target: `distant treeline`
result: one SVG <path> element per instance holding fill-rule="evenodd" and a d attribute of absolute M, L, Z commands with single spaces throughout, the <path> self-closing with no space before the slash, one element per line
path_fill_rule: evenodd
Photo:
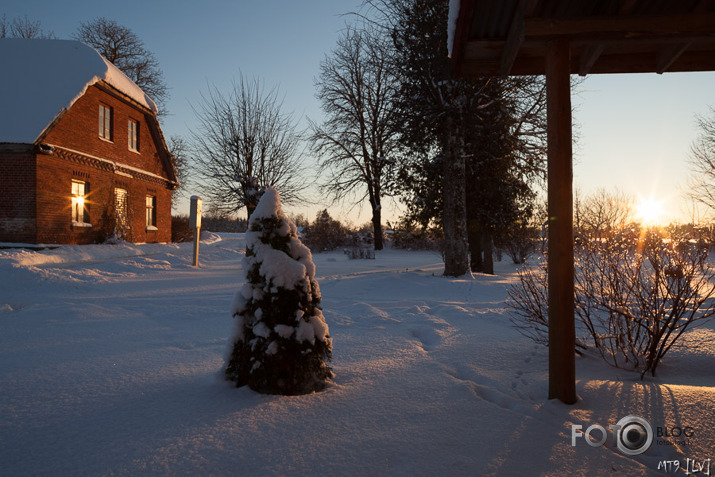
<path fill-rule="evenodd" d="M 242 218 L 233 218 L 226 216 L 204 215 L 201 221 L 202 231 L 233 233 L 244 233 L 247 229 L 247 220 Z M 172 242 L 181 242 L 193 240 L 193 231 L 189 226 L 189 215 L 172 216 Z"/>

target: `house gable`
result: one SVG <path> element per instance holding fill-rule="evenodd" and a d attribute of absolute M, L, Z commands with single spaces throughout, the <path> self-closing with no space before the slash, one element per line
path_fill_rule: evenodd
<path fill-rule="evenodd" d="M 164 178 L 166 183 L 165 187 L 172 188 L 176 186 L 175 174 L 169 158 L 167 147 L 163 140 L 158 123 L 151 112 L 128 101 L 106 84 L 101 82 L 87 88 L 84 94 L 41 135 L 38 142 L 52 150 L 60 149 L 70 153 L 82 155 L 113 164 L 117 167 Z M 111 139 L 106 139 L 99 136 L 99 109 L 101 105 L 111 112 Z M 129 121 L 135 123 L 138 143 L 136 151 L 129 147 Z"/>

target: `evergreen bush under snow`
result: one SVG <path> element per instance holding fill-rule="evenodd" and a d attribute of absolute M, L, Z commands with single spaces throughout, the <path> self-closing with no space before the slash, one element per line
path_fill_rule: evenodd
<path fill-rule="evenodd" d="M 315 276 L 315 268 L 310 251 L 297 237 L 296 227 L 282 212 L 278 192 L 268 187 L 251 217 L 246 238 L 246 258 L 244 264 L 246 283 L 236 294 L 231 312 L 236 320 L 235 330 L 225 372 L 227 379 L 235 382 L 237 386 L 247 385 L 252 389 L 261 393 L 291 395 L 304 394 L 323 389 L 332 374 L 331 368 L 325 363 L 331 360 L 332 341 L 320 307 L 321 294 Z"/>

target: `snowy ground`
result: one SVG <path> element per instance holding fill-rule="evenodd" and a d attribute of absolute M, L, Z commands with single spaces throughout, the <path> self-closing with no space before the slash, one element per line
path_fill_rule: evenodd
<path fill-rule="evenodd" d="M 506 262 L 498 264 L 498 275 L 455 280 L 441 277 L 442 264 L 437 253 L 385 250 L 374 260 L 349 261 L 341 252 L 314 255 L 323 296 L 323 307 L 334 342 L 335 383 L 322 393 L 298 397 L 263 396 L 217 379 L 232 328 L 229 305 L 241 281 L 242 235 L 223 235 L 202 243 L 200 269 L 191 268 L 190 245 L 116 245 L 69 247 L 37 252 L 12 249 L 0 251 L 0 476 L 159 475 L 658 475 L 659 462 L 677 460 L 680 466 L 715 459 L 715 349 L 674 353 L 661 365 L 659 378 L 640 381 L 637 375 L 609 367 L 594 357 L 577 358 L 578 404 L 570 407 L 547 399 L 547 352 L 512 329 L 503 303 L 515 269 Z M 657 429 L 686 429 L 691 439 L 671 446 L 663 436 L 643 455 L 628 457 L 619 452 L 610 436 L 604 447 L 591 447 L 581 438 L 571 446 L 571 425 L 613 424 L 626 415 L 643 416 Z M 713 326 L 698 333 L 715 333 Z"/>

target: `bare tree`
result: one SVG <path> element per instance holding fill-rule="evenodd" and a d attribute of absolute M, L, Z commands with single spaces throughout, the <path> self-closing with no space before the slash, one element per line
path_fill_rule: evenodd
<path fill-rule="evenodd" d="M 31 39 L 35 38 L 42 39 L 50 39 L 54 38 L 54 33 L 50 31 L 46 33 L 40 26 L 40 21 L 30 21 L 26 14 L 22 17 L 17 17 L 8 23 L 6 16 L 3 14 L 2 18 L 0 18 L 0 38 L 18 38 Z"/>
<path fill-rule="evenodd" d="M 90 21 L 81 23 L 77 30 L 72 37 L 93 47 L 103 56 L 123 72 L 150 96 L 158 104 L 160 113 L 165 114 L 165 104 L 168 97 L 168 88 L 164 81 L 163 73 L 154 54 L 145 48 L 143 41 L 130 29 L 104 17 L 100 17 Z"/>
<path fill-rule="evenodd" d="M 574 227 L 580 235 L 598 239 L 610 237 L 614 233 L 621 232 L 629 224 L 633 222 L 633 198 L 617 189 L 612 192 L 603 189 L 599 189 L 592 194 L 582 199 L 579 193 L 576 194 L 574 210 Z"/>
<path fill-rule="evenodd" d="M 320 171 L 329 177 L 322 187 L 334 200 L 343 200 L 349 197 L 360 203 L 367 199 L 371 207 L 374 242 L 375 250 L 383 249 L 381 216 L 382 199 L 393 191 L 396 168 L 398 162 L 400 145 L 398 141 L 397 108 L 394 100 L 398 85 L 390 64 L 388 46 L 385 39 L 369 28 L 357 29 L 349 27 L 338 41 L 336 50 L 322 62 L 317 94 L 327 118 L 321 125 L 311 123 L 313 133 L 311 137 L 315 151 L 321 156 Z"/>
<path fill-rule="evenodd" d="M 697 121 L 700 132 L 698 137 L 691 147 L 690 162 L 694 175 L 690 185 L 690 189 L 688 196 L 694 200 L 703 204 L 711 209 L 715 209 L 715 108 L 710 107 L 710 116 L 698 116 Z"/>
<path fill-rule="evenodd" d="M 169 138 L 168 147 L 171 159 L 179 184 L 179 188 L 174 191 L 174 197 L 180 196 L 186 189 L 186 184 L 189 178 L 188 173 L 189 145 L 182 136 L 174 135 Z"/>
<path fill-rule="evenodd" d="M 246 207 L 249 219 L 265 187 L 270 186 L 278 190 L 284 204 L 300 200 L 300 192 L 306 187 L 302 178 L 300 140 L 296 125 L 291 115 L 282 113 L 282 102 L 278 100 L 277 89 L 265 90 L 261 82 L 255 79 L 250 81 L 242 76 L 238 81 L 234 81 L 230 92 L 225 96 L 215 87 L 209 87 L 208 93 L 202 95 L 201 103 L 194 109 L 198 122 L 198 128 L 192 132 L 191 143 L 195 168 L 199 185 L 216 210 L 234 213 Z"/>

